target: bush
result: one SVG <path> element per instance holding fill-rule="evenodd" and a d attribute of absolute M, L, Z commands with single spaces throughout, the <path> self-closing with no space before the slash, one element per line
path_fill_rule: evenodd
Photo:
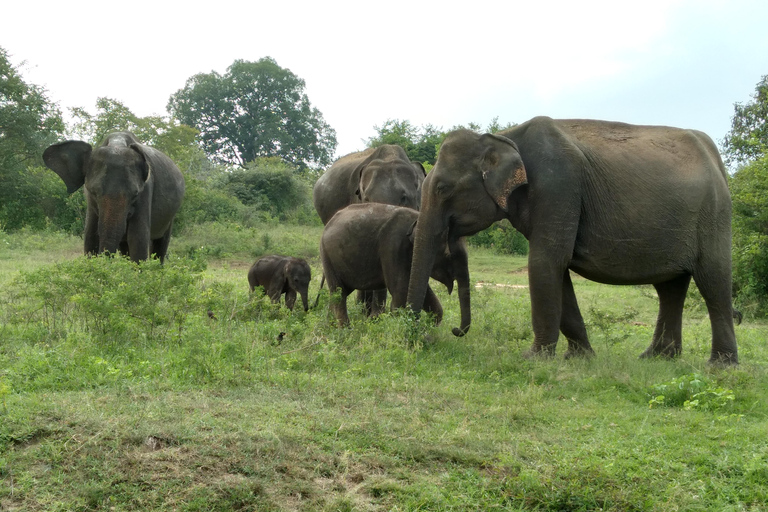
<path fill-rule="evenodd" d="M 506 221 L 495 222 L 491 227 L 472 236 L 467 239 L 469 244 L 476 247 L 484 247 L 489 248 L 499 254 L 507 254 L 528 255 L 528 241 L 521 233 L 516 230 Z"/>
<path fill-rule="evenodd" d="M 730 182 L 733 204 L 733 283 L 736 302 L 743 311 L 762 316 L 768 313 L 768 155 L 736 172 Z"/>
<path fill-rule="evenodd" d="M 123 257 L 102 257 L 79 258 L 43 267 L 28 273 L 23 272 L 10 284 L 6 323 L 13 325 L 37 324 L 43 327 L 42 338 L 55 341 L 80 328 L 87 334 L 108 344 L 137 343 L 142 340 L 153 341 L 182 336 L 187 316 L 193 311 L 202 309 L 204 297 L 195 289 L 202 276 L 204 265 L 195 260 L 174 259 L 163 265 L 156 259 L 136 264 Z"/>
<path fill-rule="evenodd" d="M 296 212 L 302 208 L 310 207 L 310 187 L 298 176 L 298 169 L 279 158 L 272 157 L 268 158 L 260 158 L 248 164 L 245 169 L 237 169 L 223 175 L 223 189 L 235 196 L 245 205 L 256 208 L 282 220 L 288 220 L 296 217 Z"/>

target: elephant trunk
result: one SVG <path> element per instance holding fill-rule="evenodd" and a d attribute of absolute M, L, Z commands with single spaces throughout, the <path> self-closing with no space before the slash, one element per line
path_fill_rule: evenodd
<path fill-rule="evenodd" d="M 107 197 L 100 201 L 99 208 L 98 235 L 99 233 L 99 253 L 107 252 L 111 254 L 116 254 L 126 233 L 127 227 L 127 199 L 123 196 Z"/>
<path fill-rule="evenodd" d="M 407 303 L 417 315 L 421 310 L 425 300 L 431 272 L 436 259 L 437 251 L 441 249 L 441 243 L 443 229 L 439 219 L 422 212 L 419 217 L 414 232 L 414 245 L 413 254 L 407 299 Z"/>
<path fill-rule="evenodd" d="M 452 333 L 458 337 L 463 336 L 468 332 L 471 322 L 471 313 L 470 288 L 468 266 L 468 260 L 466 250 L 463 244 L 452 251 L 452 257 L 454 264 L 454 271 L 458 287 L 458 293 L 460 305 L 461 319 L 461 323 L 459 328 L 453 328 Z"/>
<path fill-rule="evenodd" d="M 300 294 L 303 305 L 304 311 L 307 312 L 308 310 L 308 289 L 300 290 Z"/>

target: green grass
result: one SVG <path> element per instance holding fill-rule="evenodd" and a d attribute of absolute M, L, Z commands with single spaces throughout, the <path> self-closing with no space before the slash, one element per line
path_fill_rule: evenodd
<path fill-rule="evenodd" d="M 471 280 L 519 287 L 480 286 L 473 291 L 473 326 L 465 338 L 453 338 L 449 328 L 459 323 L 457 298 L 434 286 L 447 312 L 439 328 L 398 313 L 367 321 L 350 301 L 351 328 L 337 330 L 323 293 L 319 309 L 293 313 L 247 293 L 246 271 L 254 257 L 267 252 L 300 253 L 311 260 L 314 278 L 309 294 L 316 293 L 321 272 L 316 258 L 320 229 L 286 226 L 249 229 L 211 225 L 172 240 L 172 255 L 164 269 L 148 263 L 139 271 L 124 261 L 80 258 L 81 240 L 73 237 L 0 233 L 0 468 L 0 510 L 327 510 L 555 510 L 679 511 L 765 510 L 768 499 L 768 354 L 765 323 L 749 320 L 737 328 L 741 365 L 730 370 L 708 367 L 710 325 L 694 291 L 685 311 L 683 356 L 675 361 L 636 359 L 650 341 L 657 306 L 652 287 L 606 287 L 578 278 L 573 281 L 597 356 L 591 360 L 523 359 L 532 338 L 524 259 L 470 248 Z"/>

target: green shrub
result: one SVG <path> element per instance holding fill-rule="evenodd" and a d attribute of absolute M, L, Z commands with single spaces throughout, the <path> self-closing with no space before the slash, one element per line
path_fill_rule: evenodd
<path fill-rule="evenodd" d="M 681 407 L 686 410 L 694 410 L 717 411 L 722 410 L 730 406 L 735 398 L 734 392 L 730 389 L 723 388 L 710 383 L 701 374 L 693 373 L 678 377 L 668 382 L 651 386 L 649 406 Z"/>
<path fill-rule="evenodd" d="M 523 235 L 512 227 L 508 222 L 501 221 L 494 224 L 490 227 L 468 238 L 468 243 L 472 246 L 489 248 L 499 254 L 507 254 L 528 255 L 528 242 Z"/>
<path fill-rule="evenodd" d="M 195 288 L 204 268 L 198 260 L 172 260 L 163 266 L 157 259 L 136 264 L 123 257 L 100 256 L 89 258 L 79 258 L 43 267 L 31 272 L 23 272 L 9 285 L 10 306 L 6 311 L 8 324 L 37 323 L 44 328 L 44 339 L 53 341 L 66 338 L 69 332 L 82 328 L 84 332 L 108 344 L 137 343 L 143 341 L 165 340 L 182 335 L 187 317 L 191 312 L 202 308 L 202 297 Z"/>
<path fill-rule="evenodd" d="M 733 283 L 736 302 L 743 312 L 763 316 L 768 313 L 768 155 L 738 170 L 730 181 L 733 204 Z"/>

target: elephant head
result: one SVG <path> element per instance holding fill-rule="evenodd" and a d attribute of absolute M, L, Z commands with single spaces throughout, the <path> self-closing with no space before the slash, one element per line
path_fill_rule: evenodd
<path fill-rule="evenodd" d="M 454 263 L 461 310 L 461 326 L 452 330 L 459 337 L 467 332 L 471 322 L 469 276 L 466 249 L 460 237 L 472 235 L 490 226 L 493 222 L 505 218 L 514 206 L 509 199 L 513 191 L 527 182 L 525 167 L 516 145 L 505 137 L 489 134 L 479 135 L 466 129 L 450 133 L 441 147 L 436 164 L 423 183 L 422 204 L 415 230 L 413 259 L 407 301 L 417 313 L 423 303 L 431 271 L 439 252 L 447 243 Z"/>
<path fill-rule="evenodd" d="M 136 261 L 148 258 L 150 242 L 149 238 L 151 187 L 145 186 L 151 181 L 152 167 L 143 147 L 127 139 L 124 144 L 104 145 L 94 148 L 84 141 L 67 141 L 49 146 L 43 154 L 44 163 L 63 179 L 70 195 L 84 185 L 88 208 L 88 216 L 86 230 L 86 252 L 93 253 L 109 252 L 116 253 L 123 243 L 131 246 L 131 257 Z M 129 222 L 134 228 L 128 229 Z"/>
<path fill-rule="evenodd" d="M 355 169 L 352 175 L 357 181 L 357 188 L 355 192 L 360 202 L 371 202 L 388 204 L 407 207 L 418 210 L 420 206 L 421 198 L 422 183 L 426 175 L 423 166 L 419 163 L 410 161 L 402 148 L 398 146 L 383 146 L 378 148 Z"/>
<path fill-rule="evenodd" d="M 311 270 L 308 264 L 305 260 L 298 258 L 290 258 L 286 263 L 283 269 L 283 274 L 287 284 L 291 289 L 296 291 L 301 297 L 304 311 L 308 311 L 308 289 L 311 278 Z M 292 303 L 289 307 L 293 307 Z"/>

